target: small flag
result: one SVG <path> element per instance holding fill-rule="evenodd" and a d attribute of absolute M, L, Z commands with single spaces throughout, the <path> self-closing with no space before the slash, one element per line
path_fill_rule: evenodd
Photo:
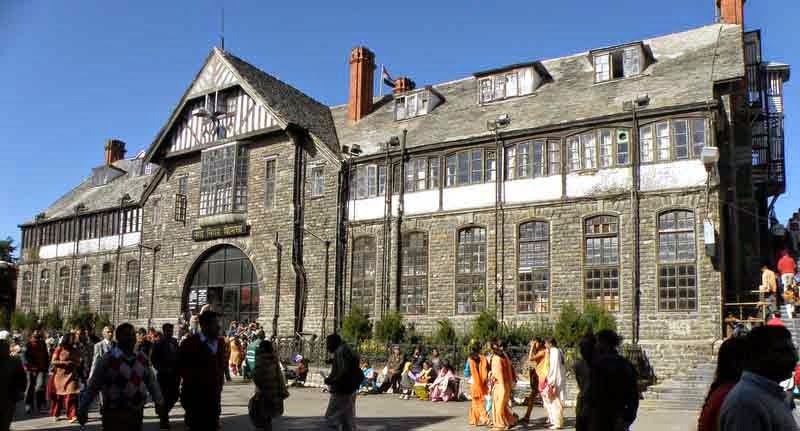
<path fill-rule="evenodd" d="M 385 84 L 390 87 L 394 88 L 395 86 L 394 80 L 391 77 L 387 69 L 383 66 L 381 66 L 382 71 L 381 72 L 381 78 L 384 84 Z"/>

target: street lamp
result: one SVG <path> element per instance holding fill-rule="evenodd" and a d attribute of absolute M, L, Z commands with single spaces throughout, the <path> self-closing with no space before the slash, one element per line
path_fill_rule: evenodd
<path fill-rule="evenodd" d="M 495 175 L 496 189 L 495 212 L 495 269 L 499 260 L 501 266 L 499 281 L 501 287 L 497 288 L 497 269 L 494 292 L 495 314 L 497 310 L 498 295 L 500 300 L 500 321 L 504 321 L 504 258 L 498 260 L 500 238 L 504 238 L 504 220 L 499 221 L 499 217 L 504 216 L 502 205 L 502 180 L 499 161 L 502 160 L 502 151 L 499 140 L 500 130 L 508 127 L 511 123 L 511 118 L 508 113 L 497 116 L 495 119 L 485 121 L 487 130 L 493 132 L 495 143 Z M 501 232 L 500 236 L 497 232 Z"/>

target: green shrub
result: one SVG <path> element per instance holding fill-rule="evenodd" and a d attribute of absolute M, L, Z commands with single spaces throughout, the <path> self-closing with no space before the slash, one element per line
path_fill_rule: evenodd
<path fill-rule="evenodd" d="M 29 314 L 16 310 L 11 315 L 11 328 L 19 331 L 33 329 L 37 322 L 39 318 L 33 313 Z"/>
<path fill-rule="evenodd" d="M 8 311 L 4 308 L 0 308 L 0 328 L 4 329 L 8 329 L 9 327 L 9 315 Z"/>
<path fill-rule="evenodd" d="M 500 324 L 493 312 L 483 310 L 473 323 L 472 333 L 469 338 L 476 340 L 482 344 L 494 337 L 500 336 Z"/>
<path fill-rule="evenodd" d="M 404 338 L 405 338 L 405 342 L 414 345 L 422 344 L 426 344 L 425 336 L 417 331 L 414 323 L 412 322 L 406 328 Z"/>
<path fill-rule="evenodd" d="M 366 312 L 361 306 L 353 306 L 342 322 L 342 330 L 341 328 L 342 337 L 349 342 L 354 343 L 359 343 L 369 337 L 372 331 L 372 325 Z"/>
<path fill-rule="evenodd" d="M 562 309 L 557 323 L 555 329 L 555 338 L 561 347 L 569 348 L 576 347 L 580 338 L 590 332 L 598 332 L 605 329 L 616 330 L 616 321 L 613 315 L 604 309 L 594 304 L 588 304 L 583 313 L 579 313 L 576 307 L 569 302 Z"/>
<path fill-rule="evenodd" d="M 595 304 L 590 304 L 585 307 L 582 317 L 591 331 L 596 333 L 602 330 L 609 329 L 615 331 L 617 328 L 616 321 L 613 315 L 603 308 Z"/>
<path fill-rule="evenodd" d="M 457 340 L 456 333 L 455 329 L 452 323 L 448 318 L 437 320 L 437 329 L 434 334 L 432 340 L 433 344 L 444 345 L 452 344 L 456 344 Z"/>
<path fill-rule="evenodd" d="M 400 343 L 404 337 L 406 328 L 403 323 L 401 314 L 390 312 L 383 316 L 382 319 L 376 322 L 374 330 L 375 338 L 380 341 L 390 343 Z"/>
<path fill-rule="evenodd" d="M 511 323 L 507 325 L 503 325 L 500 330 L 500 338 L 505 339 L 511 346 L 525 346 L 529 344 L 531 340 L 538 337 L 543 338 L 553 335 L 553 329 L 551 325 L 543 320 L 535 322 L 527 322 L 520 324 Z"/>
<path fill-rule="evenodd" d="M 56 310 L 52 310 L 45 313 L 42 317 L 42 323 L 44 328 L 52 330 L 60 330 L 64 328 L 64 322 L 62 317 L 60 311 Z"/>
<path fill-rule="evenodd" d="M 576 346 L 579 339 L 587 333 L 588 327 L 585 320 L 581 318 L 581 315 L 573 304 L 567 303 L 562 307 L 558 321 L 555 327 L 554 335 L 559 345 L 564 348 Z"/>
<path fill-rule="evenodd" d="M 109 315 L 106 313 L 93 313 L 94 327 L 98 335 L 102 329 L 107 326 L 113 327 Z"/>

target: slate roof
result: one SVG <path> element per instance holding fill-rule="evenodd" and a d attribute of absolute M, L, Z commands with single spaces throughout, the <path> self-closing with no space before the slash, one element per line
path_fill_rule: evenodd
<path fill-rule="evenodd" d="M 334 123 L 329 108 L 299 90 L 226 51 L 219 51 L 228 62 L 236 71 L 258 94 L 275 113 L 284 120 L 303 127 L 334 151 L 336 154 L 340 151 Z"/>
<path fill-rule="evenodd" d="M 119 207 L 121 197 L 127 193 L 131 198 L 131 202 L 139 202 L 147 187 L 157 171 L 155 168 L 150 175 L 135 175 L 130 172 L 138 167 L 140 160 L 127 159 L 115 162 L 112 166 L 126 172 L 107 184 L 96 187 L 92 185 L 92 175 L 88 176 L 76 187 L 69 191 L 44 210 L 46 221 L 74 215 L 75 207 L 81 203 L 85 205 L 87 211 L 94 211 L 102 209 Z M 31 224 L 35 221 L 31 219 L 23 224 Z"/>
<path fill-rule="evenodd" d="M 379 142 L 384 142 L 391 136 L 401 134 L 403 129 L 408 129 L 407 147 L 411 148 L 489 135 L 486 129 L 486 121 L 506 113 L 512 117 L 512 123 L 504 132 L 553 126 L 623 113 L 622 103 L 644 94 L 650 95 L 650 105 L 645 109 L 652 109 L 706 102 L 712 100 L 714 82 L 744 77 L 742 29 L 737 25 L 715 24 L 683 32 L 644 40 L 645 47 L 651 52 L 654 59 L 640 76 L 609 82 L 595 84 L 593 67 L 587 52 L 559 58 L 540 61 L 553 80 L 542 85 L 531 95 L 478 106 L 477 80 L 473 77 L 431 86 L 444 98 L 444 102 L 426 115 L 403 121 L 395 121 L 390 95 L 376 101 L 376 108 L 372 113 L 354 124 L 348 124 L 346 105 L 331 108 L 340 142 L 345 145 L 360 144 L 365 156 L 380 151 Z"/>

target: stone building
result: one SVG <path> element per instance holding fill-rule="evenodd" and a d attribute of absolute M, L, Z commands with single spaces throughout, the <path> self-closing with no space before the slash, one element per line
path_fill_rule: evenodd
<path fill-rule="evenodd" d="M 352 305 L 363 305 L 374 319 L 397 310 L 420 330 L 431 330 L 438 319 L 449 318 L 461 329 L 482 310 L 494 310 L 504 322 L 553 321 L 565 304 L 596 304 L 615 313 L 625 339 L 641 344 L 659 374 L 668 375 L 675 360 L 694 361 L 707 357 L 711 344 L 722 337 L 724 307 L 750 290 L 759 258 L 768 255 L 768 200 L 784 191 L 781 85 L 789 79 L 789 66 L 762 61 L 759 31 L 743 31 L 743 0 L 718 0 L 719 24 L 565 56 L 499 67 L 448 82 L 417 87 L 407 76 L 393 80 L 393 94 L 374 98 L 375 54 L 359 46 L 350 53 L 350 91 L 347 105 L 328 107 L 224 50 L 214 49 L 146 153 L 130 162 L 113 158 L 93 174 L 125 172 L 101 184 L 89 180 L 22 227 L 24 240 L 18 303 L 24 310 L 83 305 L 107 311 L 110 288 L 113 319 L 149 324 L 175 319 L 211 302 L 228 320 L 258 320 L 282 333 L 329 333 Z M 109 231 L 101 227 L 84 228 L 92 216 L 116 210 Z M 124 166 L 159 166 L 150 176 Z M 63 286 L 57 273 L 67 268 Z M 83 267 L 93 275 L 84 282 Z"/>

